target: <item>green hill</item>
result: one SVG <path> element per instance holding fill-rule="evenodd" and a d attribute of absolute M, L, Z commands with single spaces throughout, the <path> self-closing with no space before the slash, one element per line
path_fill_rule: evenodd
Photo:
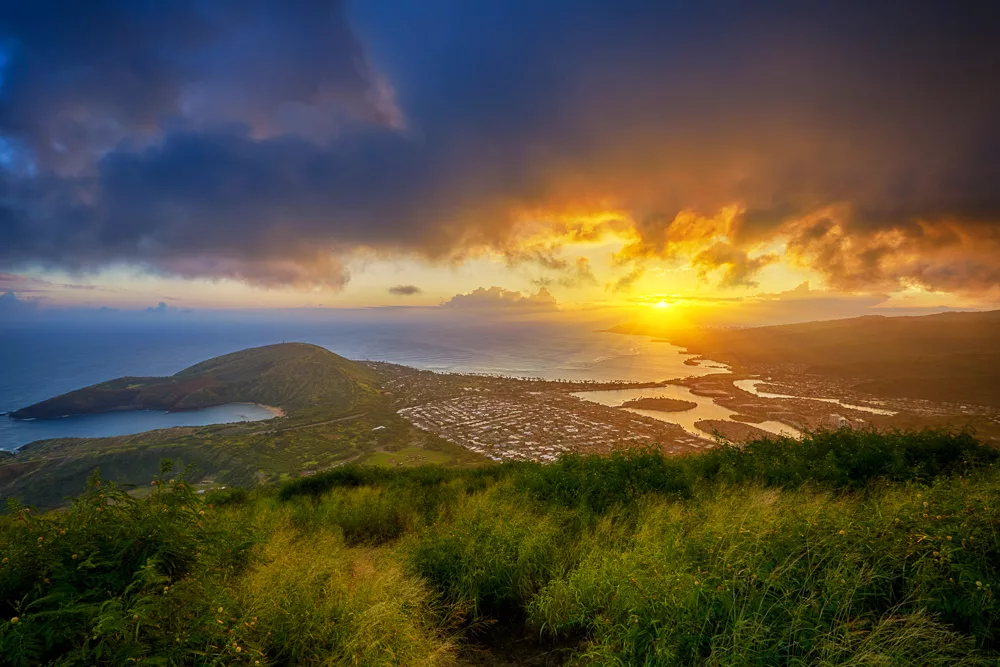
<path fill-rule="evenodd" d="M 39 417 L 134 409 L 187 409 L 233 402 L 254 402 L 282 408 L 286 416 L 265 421 L 176 428 L 108 438 L 69 438 L 34 442 L 0 461 L 0 501 L 13 497 L 40 506 L 58 506 L 97 467 L 120 483 L 145 484 L 158 469 L 160 459 L 168 458 L 194 467 L 198 474 L 224 484 L 252 485 L 311 468 L 322 469 L 390 448 L 398 441 L 402 447 L 420 437 L 384 403 L 376 374 L 366 365 L 345 359 L 318 346 L 290 342 L 245 350 L 202 362 L 167 378 L 122 378 L 69 393 L 21 410 L 14 416 Z"/>
<path fill-rule="evenodd" d="M 281 408 L 287 412 L 318 408 L 333 409 L 348 407 L 357 401 L 367 385 L 375 383 L 375 376 L 367 367 L 340 357 L 318 346 L 296 343 L 286 343 L 244 350 L 202 362 L 169 377 L 125 377 L 98 384 L 43 401 L 11 413 L 12 418 L 49 418 L 67 415 L 138 409 L 177 410 L 198 408 L 234 402 L 253 402 Z"/>

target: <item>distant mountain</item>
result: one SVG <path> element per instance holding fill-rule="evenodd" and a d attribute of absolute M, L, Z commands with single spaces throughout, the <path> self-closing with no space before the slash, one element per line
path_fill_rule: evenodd
<path fill-rule="evenodd" d="M 346 359 L 317 346 L 299 343 L 285 343 L 244 350 L 202 362 L 169 377 L 125 377 L 94 385 L 43 401 L 11 413 L 13 418 L 49 418 L 67 415 L 138 409 L 175 410 L 191 409 L 236 402 L 260 403 L 292 411 L 321 407 L 325 409 L 347 407 L 355 401 L 364 387 L 377 381 L 373 372 L 364 365 Z"/>
<path fill-rule="evenodd" d="M 740 366 L 762 364 L 792 368 L 797 372 L 858 380 L 855 388 L 877 395 L 993 405 L 1000 405 L 1000 311 L 967 313 L 947 313 L 913 317 L 870 316 L 839 320 L 732 330 L 708 330 L 659 335 L 696 353 Z"/>

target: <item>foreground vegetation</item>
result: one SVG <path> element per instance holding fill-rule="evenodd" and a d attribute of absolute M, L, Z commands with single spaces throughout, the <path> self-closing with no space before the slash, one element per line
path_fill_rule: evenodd
<path fill-rule="evenodd" d="M 888 434 L 835 431 L 797 440 L 764 440 L 684 458 L 666 458 L 654 452 L 623 453 L 609 458 L 568 457 L 553 465 L 509 464 L 460 469 L 421 467 L 406 469 L 346 466 L 270 488 L 198 494 L 183 477 L 166 469 L 141 499 L 95 476 L 68 510 L 42 515 L 19 506 L 0 520 L 0 661 L 7 664 L 429 665 L 501 663 L 495 642 L 515 642 L 519 657 L 505 664 L 634 665 L 986 665 L 1000 657 L 1000 608 L 993 592 L 1000 584 L 1000 550 L 995 529 L 1000 516 L 1000 472 L 993 467 L 998 455 L 967 434 L 932 433 Z"/>

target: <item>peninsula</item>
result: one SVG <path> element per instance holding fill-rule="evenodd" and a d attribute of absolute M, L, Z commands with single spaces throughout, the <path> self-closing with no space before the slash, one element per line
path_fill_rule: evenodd
<path fill-rule="evenodd" d="M 127 410 L 187 410 L 231 403 L 256 403 L 276 407 L 284 411 L 305 409 L 317 406 L 341 406 L 350 404 L 359 392 L 359 384 L 374 382 L 374 374 L 363 365 L 343 358 L 317 346 L 298 343 L 288 343 L 243 350 L 199 363 L 168 377 L 123 377 L 70 392 L 12 412 L 9 416 L 15 419 L 39 419 Z"/>

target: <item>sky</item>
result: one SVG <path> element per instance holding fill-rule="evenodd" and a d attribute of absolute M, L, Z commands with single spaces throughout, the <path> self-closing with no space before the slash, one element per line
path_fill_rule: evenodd
<path fill-rule="evenodd" d="M 799 2 L 526 0 L 283 0 L 0 0 L 0 316 L 56 309 L 192 310 L 399 307 L 559 313 L 565 317 L 600 311 L 719 324 L 824 319 L 876 312 L 914 313 L 1000 307 L 1000 9 L 993 0 Z"/>

